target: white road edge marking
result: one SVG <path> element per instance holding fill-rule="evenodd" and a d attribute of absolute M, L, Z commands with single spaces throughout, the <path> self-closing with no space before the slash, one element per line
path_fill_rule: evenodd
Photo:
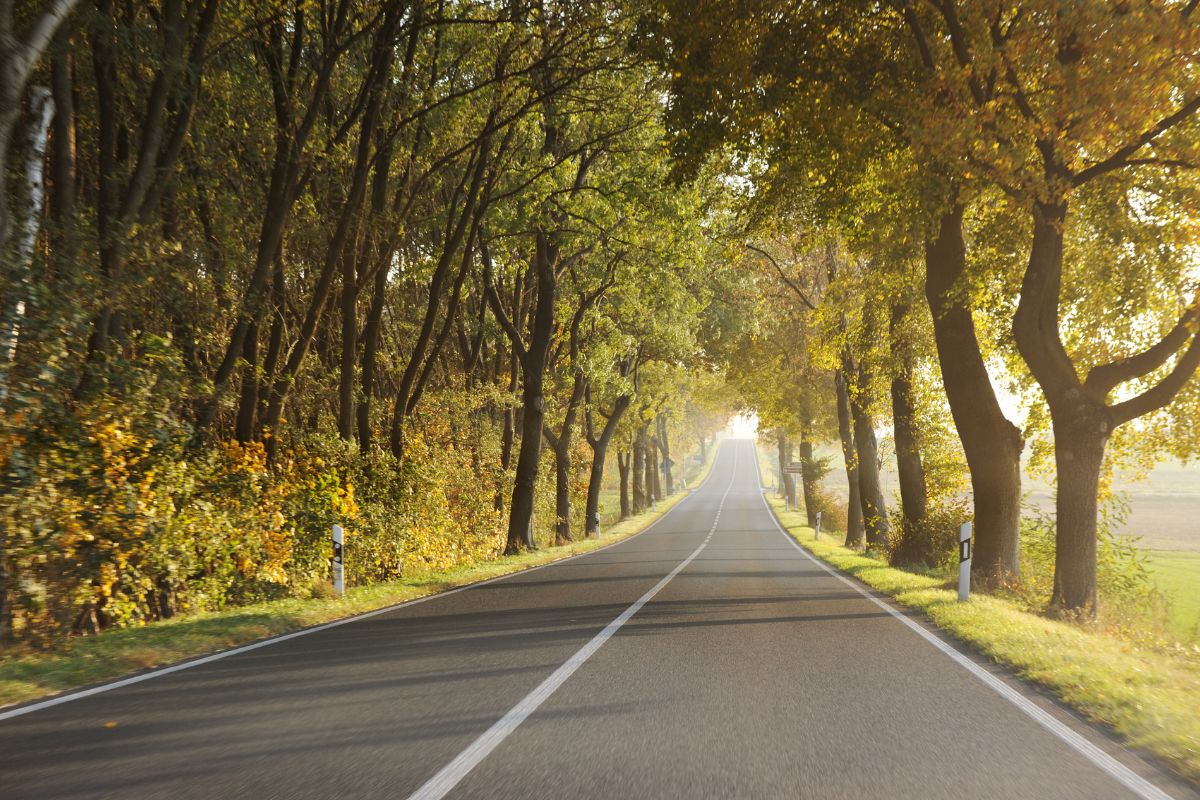
<path fill-rule="evenodd" d="M 444 797 L 533 713 L 582 665 L 635 614 L 703 551 L 715 532 L 725 502 L 736 478 L 737 452 L 735 448 L 730 482 L 718 506 L 710 531 L 698 547 L 649 590 L 611 622 L 471 744 L 410 796 L 407 800 L 439 800 Z"/>
<path fill-rule="evenodd" d="M 1171 796 L 1135 772 L 1024 696 L 1019 692 L 929 631 L 874 595 L 857 582 L 848 578 L 815 557 L 799 544 L 782 526 L 766 500 L 764 488 L 760 496 L 775 526 L 790 544 L 811 561 L 877 605 L 958 664 L 998 694 L 1137 796 L 1146 800 L 1174 800 Z M 755 465 L 760 487 L 762 483 L 756 450 Z"/>
<path fill-rule="evenodd" d="M 590 551 L 492 578 L 350 616 L 330 622 L 236 647 L 84 689 L 63 693 L 44 700 L 0 711 L 0 722 L 66 703 L 114 690 L 286 641 L 395 611 L 407 607 L 553 567 L 609 549 L 643 535 L 651 530 L 709 482 L 713 471 L 710 466 L 709 475 L 674 506 L 639 532 Z M 714 465 L 718 454 L 714 454 Z"/>

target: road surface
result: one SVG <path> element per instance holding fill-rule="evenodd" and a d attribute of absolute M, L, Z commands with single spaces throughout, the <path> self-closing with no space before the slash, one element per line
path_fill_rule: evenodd
<path fill-rule="evenodd" d="M 1191 797 L 1196 795 L 1025 687 L 965 657 L 807 557 L 779 531 L 763 500 L 751 441 L 725 441 L 708 480 L 647 532 L 601 551 L 49 707 L 0 718 L 0 799 L 20 798 L 567 798 L 1072 798 Z"/>

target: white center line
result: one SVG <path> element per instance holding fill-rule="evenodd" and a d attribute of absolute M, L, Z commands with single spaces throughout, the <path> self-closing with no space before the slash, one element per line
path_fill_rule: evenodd
<path fill-rule="evenodd" d="M 439 800 L 444 797 L 513 732 L 541 705 L 618 630 L 679 573 L 695 559 L 710 541 L 717 527 L 723 507 L 736 478 L 737 452 L 735 447 L 730 482 L 722 497 L 709 532 L 703 541 L 692 553 L 611 622 L 457 756 L 410 796 L 409 800 Z"/>

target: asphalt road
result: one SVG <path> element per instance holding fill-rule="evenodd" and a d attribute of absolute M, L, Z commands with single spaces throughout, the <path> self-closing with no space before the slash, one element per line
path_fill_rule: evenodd
<path fill-rule="evenodd" d="M 808 798 L 1116 798 L 1197 796 L 1026 687 L 959 654 L 808 558 L 780 532 L 761 498 L 752 442 L 732 440 L 723 445 L 709 480 L 647 532 L 599 552 L 0 721 L 0 798 L 431 798 L 803 797 Z"/>

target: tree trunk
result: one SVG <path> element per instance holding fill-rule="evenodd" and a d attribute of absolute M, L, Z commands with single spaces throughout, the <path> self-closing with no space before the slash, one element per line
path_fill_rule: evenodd
<path fill-rule="evenodd" d="M 780 428 L 777 433 L 777 453 L 780 475 L 780 493 L 786 499 L 789 506 L 794 510 L 796 495 L 794 474 L 786 471 L 787 466 L 791 463 L 791 444 L 784 429 Z"/>
<path fill-rule="evenodd" d="M 387 285 L 388 264 L 377 265 L 371 301 L 363 334 L 363 343 L 360 373 L 360 395 L 356 411 L 358 435 L 360 451 L 365 452 L 370 448 L 373 436 L 371 420 L 371 409 L 375 391 L 376 361 L 381 330 L 385 296 Z"/>
<path fill-rule="evenodd" d="M 859 483 L 857 450 L 852 430 L 851 413 L 847 380 L 841 369 L 835 372 L 835 385 L 837 401 L 839 435 L 844 459 L 848 488 L 847 527 L 845 543 L 847 547 L 861 547 L 865 539 L 862 517 Z"/>
<path fill-rule="evenodd" d="M 12 30 L 12 6 L 7 6 L 5 11 L 3 47 L 0 51 L 0 176 L 6 180 L 12 135 L 20 114 L 20 103 L 30 76 L 50 44 L 53 37 L 76 4 L 78 0 L 53 0 L 45 10 L 36 11 L 26 8 L 19 8 L 22 25 L 26 30 L 27 40 L 18 38 Z M 0 191 L 0 250 L 6 249 L 11 231 L 7 191 Z"/>
<path fill-rule="evenodd" d="M 1024 444 L 1021 432 L 1002 415 L 980 351 L 971 312 L 959 281 L 966 268 L 966 251 L 962 230 L 963 210 L 957 207 L 941 217 L 937 237 L 925 247 L 926 295 L 932 315 L 935 341 L 946 395 L 970 471 L 974 506 L 973 576 L 985 585 L 1015 577 L 1019 574 L 1019 530 L 1021 495 L 1021 454 Z"/>
<path fill-rule="evenodd" d="M 1070 614 L 1094 615 L 1097 607 L 1097 502 L 1100 476 L 1107 441 L 1105 419 L 1098 418 L 1097 410 L 1081 407 L 1074 413 L 1053 416 L 1057 478 L 1056 509 L 1056 554 L 1053 592 L 1050 603 L 1051 611 Z"/>
<path fill-rule="evenodd" d="M 259 384 L 258 353 L 258 326 L 252 322 L 244 339 L 242 356 L 245 363 L 242 373 L 241 391 L 235 427 L 235 438 L 242 444 L 252 441 L 255 437 L 255 424 L 259 401 L 258 392 Z"/>
<path fill-rule="evenodd" d="M 31 287 L 33 255 L 39 229 L 45 193 L 45 159 L 51 121 L 54 115 L 55 107 L 51 91 L 43 87 L 34 87 L 30 92 L 30 119 L 23 148 L 26 161 L 24 173 L 23 199 L 12 262 L 14 274 L 10 275 L 10 290 L 4 300 L 0 322 L 0 401 L 8 395 L 8 373 L 15 359 L 20 332 Z M 4 189 L 4 175 L 0 173 L 0 189 Z M 8 244 L 0 239 L 0 253 Z"/>
<path fill-rule="evenodd" d="M 630 499 L 630 490 L 631 454 L 627 451 L 618 451 L 617 458 L 619 478 L 620 520 L 628 519 L 632 514 Z"/>
<path fill-rule="evenodd" d="M 788 495 L 786 484 L 786 475 L 784 468 L 786 463 L 785 446 L 785 436 L 783 428 L 776 429 L 776 439 L 777 451 L 776 455 L 778 467 L 779 480 L 776 489 L 776 495 L 781 498 L 786 498 Z"/>
<path fill-rule="evenodd" d="M 8 566 L 8 560 L 4 529 L 0 525 L 0 648 L 12 642 L 13 627 L 12 608 L 10 597 L 10 585 L 12 581 Z"/>
<path fill-rule="evenodd" d="M 571 508 L 571 496 L 570 485 L 572 469 L 571 452 L 578 408 L 586 393 L 586 377 L 580 369 L 575 375 L 573 390 L 566 409 L 561 430 L 556 435 L 546 427 L 544 433 L 555 455 L 556 481 L 556 544 L 564 544 L 573 540 L 570 524 Z M 578 354 L 573 352 L 573 358 Z"/>
<path fill-rule="evenodd" d="M 523 364 L 522 411 L 521 439 L 511 504 L 506 552 L 515 553 L 523 547 L 534 547 L 531 525 L 540 456 L 545 409 L 544 378 L 548 352 L 554 334 L 554 308 L 557 291 L 557 275 L 558 247 L 544 231 L 537 231 L 534 261 L 536 277 L 536 303 L 533 323 Z"/>
<path fill-rule="evenodd" d="M 356 414 L 355 402 L 356 366 L 358 359 L 358 280 L 355 255 L 358 248 L 351 246 L 344 249 L 342 260 L 342 283 L 340 299 L 341 333 L 341 343 L 339 365 L 338 406 L 337 418 L 339 437 L 346 441 L 354 440 Z"/>
<path fill-rule="evenodd" d="M 894 438 L 902 511 L 902 527 L 897 547 L 891 558 L 896 563 L 934 565 L 937 554 L 933 552 L 932 541 L 925 526 L 925 516 L 927 508 L 927 486 L 918 443 L 918 433 L 911 381 L 912 367 L 911 351 L 898 329 L 908 311 L 901 303 L 893 306 L 890 324 L 893 356 L 896 364 L 896 373 L 891 383 Z"/>
<path fill-rule="evenodd" d="M 817 466 L 813 453 L 813 446 L 809 426 L 805 423 L 801 428 L 801 437 L 799 450 L 801 467 L 802 488 L 806 514 L 807 523 L 809 527 L 815 528 L 816 524 L 817 502 L 817 483 L 818 479 Z"/>
<path fill-rule="evenodd" d="M 646 446 L 645 427 L 637 430 L 632 447 L 632 514 L 640 514 L 647 506 L 647 489 L 644 482 L 645 476 Z"/>
<path fill-rule="evenodd" d="M 660 417 L 659 428 L 659 438 L 661 451 L 662 479 L 666 497 L 674 494 L 674 484 L 672 468 L 673 462 L 670 457 L 670 451 L 667 424 L 665 417 Z"/>
<path fill-rule="evenodd" d="M 622 395 L 615 401 L 613 411 L 607 418 L 600 435 L 594 440 L 589 440 L 593 453 L 590 470 L 585 511 L 585 536 L 598 535 L 599 529 L 599 497 L 602 485 L 607 449 L 624 413 L 630 405 L 631 399 L 628 395 Z M 626 489 L 626 481 L 628 466 L 626 466 L 621 475 L 622 502 L 621 506 L 622 520 L 628 515 L 628 499 Z"/>
<path fill-rule="evenodd" d="M 1060 614 L 1092 616 L 1096 613 L 1097 497 L 1105 448 L 1116 418 L 1106 402 L 1107 390 L 1093 382 L 1091 374 L 1087 383 L 1082 384 L 1060 338 L 1058 300 L 1061 287 L 1063 236 L 1067 210 L 1066 202 L 1035 204 L 1032 216 L 1033 239 L 1017 312 L 1014 316 L 1013 331 L 1018 350 L 1041 387 L 1049 405 L 1054 436 L 1057 476 L 1055 577 L 1050 609 Z"/>
<path fill-rule="evenodd" d="M 661 498 L 661 485 L 659 479 L 658 460 L 658 447 L 657 436 L 646 436 L 645 463 L 645 484 L 647 503 L 654 503 Z"/>
<path fill-rule="evenodd" d="M 858 390 L 851 394 L 850 403 L 857 462 L 861 506 L 867 546 L 871 548 L 886 548 L 888 544 L 889 526 L 878 461 L 878 448 L 874 428 L 874 421 L 869 410 L 866 393 L 862 387 L 868 380 L 860 368 Z"/>
<path fill-rule="evenodd" d="M 565 544 L 573 540 L 570 523 L 571 505 L 570 481 L 571 475 L 571 465 L 568 439 L 561 439 L 558 447 L 552 447 L 555 458 L 555 500 L 556 504 L 555 543 L 559 545 Z"/>

